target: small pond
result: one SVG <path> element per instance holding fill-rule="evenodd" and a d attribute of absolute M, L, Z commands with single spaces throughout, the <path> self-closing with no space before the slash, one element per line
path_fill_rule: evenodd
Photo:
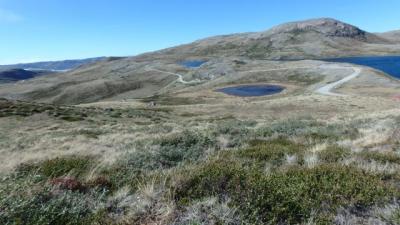
<path fill-rule="evenodd" d="M 179 64 L 188 68 L 197 68 L 201 66 L 203 64 L 207 62 L 208 61 L 202 60 L 186 60 L 188 61 L 183 61 L 179 63 Z"/>
<path fill-rule="evenodd" d="M 242 97 L 252 97 L 270 95 L 276 94 L 282 92 L 285 88 L 281 86 L 275 85 L 239 85 L 241 86 L 237 86 L 222 88 L 215 91 L 220 92 L 230 95 Z"/>

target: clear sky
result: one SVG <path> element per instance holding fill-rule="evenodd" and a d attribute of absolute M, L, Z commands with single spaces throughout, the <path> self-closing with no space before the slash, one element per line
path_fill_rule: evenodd
<path fill-rule="evenodd" d="M 275 25 L 286 22 L 319 17 L 332 17 L 358 26 L 363 29 L 373 32 L 379 32 L 400 29 L 400 0 L 221 0 L 0 0 L 0 64 L 49 60 L 69 59 L 102 56 L 118 56 L 133 55 L 189 42 L 212 35 L 265 30 Z"/>

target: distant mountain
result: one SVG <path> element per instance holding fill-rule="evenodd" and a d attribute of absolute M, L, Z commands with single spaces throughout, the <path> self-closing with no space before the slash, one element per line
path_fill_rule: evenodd
<path fill-rule="evenodd" d="M 256 59 L 315 59 L 319 58 L 347 56 L 396 54 L 400 53 L 400 46 L 394 46 L 392 42 L 384 37 L 364 31 L 357 27 L 334 19 L 326 18 L 287 23 L 277 26 L 269 30 L 262 32 L 244 33 L 218 36 L 204 39 L 188 44 L 171 48 L 156 52 L 143 55 L 138 58 L 146 59 L 157 57 L 155 58 L 166 58 L 175 57 L 186 58 L 192 56 L 238 56 L 248 57 Z"/>
<path fill-rule="evenodd" d="M 382 33 L 376 34 L 381 37 L 397 43 L 400 43 L 400 30 L 395 30 L 397 31 L 393 31 Z"/>
<path fill-rule="evenodd" d="M 18 69 L 35 70 L 39 70 L 58 71 L 62 71 L 74 69 L 82 65 L 83 65 L 100 61 L 106 59 L 106 57 L 98 57 L 96 58 L 81 59 L 75 60 L 51 61 L 44 62 L 28 63 L 21 64 L 5 65 L 0 65 L 0 69 Z"/>
<path fill-rule="evenodd" d="M 51 73 L 47 71 L 30 71 L 22 69 L 11 69 L 9 70 L 0 70 L 0 83 L 7 83 L 14 82 L 22 80 L 30 79 L 35 77 Z"/>

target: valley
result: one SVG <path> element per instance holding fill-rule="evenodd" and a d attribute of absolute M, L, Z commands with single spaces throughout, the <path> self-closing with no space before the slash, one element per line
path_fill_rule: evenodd
<path fill-rule="evenodd" d="M 131 57 L 107 58 L 86 64 L 65 72 L 44 75 L 0 85 L 0 224 L 234 224 L 400 224 L 400 172 L 400 82 L 395 76 L 362 63 L 338 59 L 335 57 L 400 55 L 400 44 L 395 33 L 375 34 L 336 20 L 323 18 L 283 24 L 264 32 L 227 35 L 208 38 L 192 43 Z"/>

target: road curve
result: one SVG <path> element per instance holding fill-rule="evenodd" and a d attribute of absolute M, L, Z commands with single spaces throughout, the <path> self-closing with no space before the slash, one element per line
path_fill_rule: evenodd
<path fill-rule="evenodd" d="M 338 93 L 332 92 L 332 90 L 349 81 L 359 76 L 362 70 L 360 70 L 362 69 L 357 67 L 353 67 L 351 68 L 355 71 L 352 74 L 342 79 L 332 83 L 326 85 L 321 87 L 314 92 L 324 95 L 335 96 L 345 96 L 344 94 L 340 94 Z M 344 67 L 339 67 L 342 68 Z"/>
<path fill-rule="evenodd" d="M 199 80 L 185 81 L 183 80 L 183 76 L 180 74 L 170 72 L 166 71 L 159 70 L 157 69 L 152 68 L 150 69 L 149 70 L 158 72 L 168 74 L 173 75 L 178 77 L 177 81 L 183 84 L 190 84 L 202 82 Z"/>
<path fill-rule="evenodd" d="M 323 86 L 314 91 L 316 92 L 316 93 L 324 95 L 335 96 L 345 96 L 344 94 L 340 94 L 338 93 L 332 92 L 332 90 L 349 81 L 359 76 L 361 72 L 361 68 L 355 67 L 351 67 L 354 71 L 351 75 L 347 76 L 342 79 L 332 83 Z M 166 71 L 164 71 L 152 68 L 148 68 L 148 70 L 155 71 L 161 73 L 163 73 L 173 75 L 178 77 L 177 82 L 179 82 L 183 84 L 191 84 L 200 83 L 201 81 L 197 79 L 196 80 L 188 81 L 183 80 L 183 75 Z M 258 70 L 246 71 L 251 73 L 256 72 L 265 72 L 283 70 L 299 69 L 303 69 L 316 68 L 314 67 L 294 67 L 290 68 L 282 68 L 274 69 L 262 70 Z M 339 66 L 323 65 L 319 67 L 324 67 L 328 69 L 342 68 L 346 68 L 347 67 Z"/>

